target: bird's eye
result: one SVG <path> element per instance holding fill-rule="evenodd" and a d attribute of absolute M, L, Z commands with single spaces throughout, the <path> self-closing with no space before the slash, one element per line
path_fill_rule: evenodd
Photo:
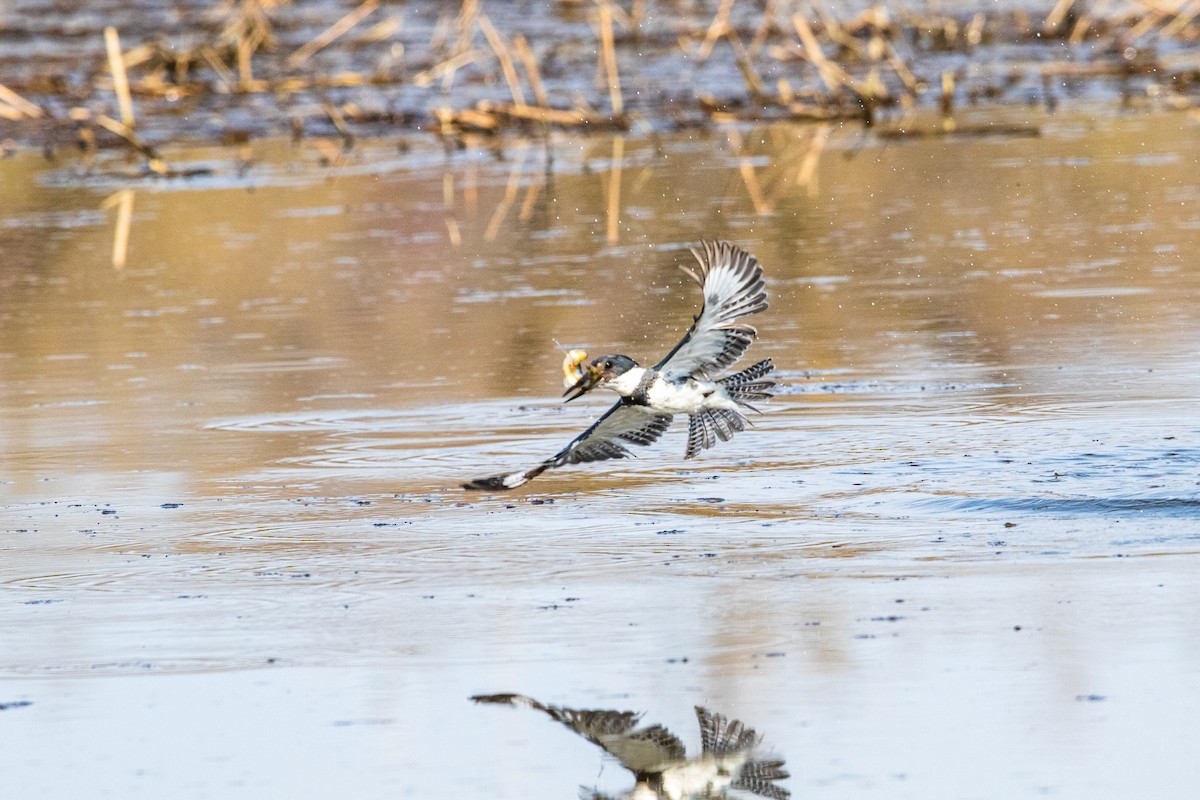
<path fill-rule="evenodd" d="M 613 363 L 611 360 L 607 360 L 604 365 L 606 369 L 610 369 L 613 367 Z"/>

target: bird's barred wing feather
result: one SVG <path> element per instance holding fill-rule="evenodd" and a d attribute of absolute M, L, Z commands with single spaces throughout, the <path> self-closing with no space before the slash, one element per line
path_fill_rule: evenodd
<path fill-rule="evenodd" d="M 736 362 L 753 341 L 756 331 L 753 326 L 738 322 L 742 318 L 765 310 L 768 306 L 761 267 L 752 255 L 725 241 L 704 241 L 699 248 L 691 248 L 699 268 L 680 267 L 702 286 L 704 296 L 702 309 L 683 338 L 654 368 L 664 372 L 667 379 L 678 380 L 694 375 L 711 376 Z"/>
<path fill-rule="evenodd" d="M 753 729 L 748 728 L 739 720 L 729 720 L 725 715 L 713 712 L 701 706 L 694 706 L 701 732 L 702 752 L 706 754 L 725 755 L 753 749 L 760 742 L 760 738 Z"/>
<path fill-rule="evenodd" d="M 616 403 L 590 427 L 554 456 L 527 470 L 476 479 L 462 485 L 469 490 L 500 491 L 517 488 L 548 469 L 560 467 L 564 465 L 630 457 L 632 453 L 625 447 L 625 443 L 648 445 L 657 440 L 669 427 L 673 415 L 654 412 L 644 406 L 628 404 L 622 400 Z"/>
<path fill-rule="evenodd" d="M 628 769 L 635 772 L 649 771 L 685 759 L 685 748 L 681 740 L 660 724 L 638 728 L 642 714 L 633 711 L 577 709 L 543 704 L 532 698 L 518 694 L 474 695 L 472 700 L 478 703 L 503 704 L 534 709 L 543 712 L 618 759 Z"/>
<path fill-rule="evenodd" d="M 658 724 L 643 728 L 636 727 L 641 715 L 629 711 L 584 710 L 556 707 L 549 707 L 551 715 L 616 758 L 626 768 L 635 772 L 648 771 L 685 758 L 684 744 L 665 727 Z"/>
<path fill-rule="evenodd" d="M 761 736 L 738 720 L 730 720 L 724 715 L 712 712 L 701 706 L 696 706 L 695 710 L 701 731 L 702 753 L 707 756 L 725 760 L 733 779 L 730 787 L 775 800 L 788 800 L 791 792 L 775 782 L 790 777 L 783 759 L 771 756 L 759 756 L 754 753 L 761 743 Z"/>

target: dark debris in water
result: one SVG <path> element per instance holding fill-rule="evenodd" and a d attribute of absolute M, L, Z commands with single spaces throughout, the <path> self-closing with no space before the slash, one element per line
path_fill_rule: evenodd
<path fill-rule="evenodd" d="M 23 701 L 16 701 L 0 702 L 0 711 L 4 711 L 31 706 L 33 701 Z"/>

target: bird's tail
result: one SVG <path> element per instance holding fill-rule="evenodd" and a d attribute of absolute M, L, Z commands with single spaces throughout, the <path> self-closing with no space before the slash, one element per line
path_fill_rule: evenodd
<path fill-rule="evenodd" d="M 711 447 L 718 441 L 728 441 L 735 432 L 744 431 L 747 421 L 738 411 L 725 409 L 710 409 L 689 415 L 689 433 L 685 459 L 692 459 L 702 450 Z"/>
<path fill-rule="evenodd" d="M 738 411 L 729 409 L 710 409 L 689 415 L 689 437 L 684 459 L 691 459 L 704 449 L 711 447 L 718 441 L 727 441 L 736 433 L 744 430 L 749 421 Z M 717 381 L 733 401 L 745 408 L 757 411 L 748 401 L 769 399 L 773 396 L 770 391 L 776 385 L 774 380 L 767 377 L 775 368 L 770 358 L 757 363 L 746 369 L 723 378 Z"/>
<path fill-rule="evenodd" d="M 776 784 L 775 781 L 785 779 L 790 777 L 782 759 L 768 757 L 764 759 L 755 759 L 746 762 L 735 780 L 730 784 L 732 788 L 743 790 L 773 800 L 789 800 L 790 790 Z"/>
<path fill-rule="evenodd" d="M 775 381 L 767 376 L 775 369 L 772 360 L 768 358 L 751 366 L 746 369 L 720 379 L 716 382 L 724 387 L 730 398 L 740 405 L 756 410 L 746 401 L 770 399 L 773 395 L 770 390 L 776 385 Z"/>

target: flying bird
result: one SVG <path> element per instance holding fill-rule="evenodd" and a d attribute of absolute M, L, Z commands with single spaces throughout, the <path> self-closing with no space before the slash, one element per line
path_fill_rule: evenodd
<path fill-rule="evenodd" d="M 650 445 L 666 431 L 676 413 L 690 416 L 685 459 L 690 459 L 719 440 L 727 441 L 749 423 L 742 410 L 758 411 L 749 403 L 770 398 L 775 382 L 767 376 L 775 369 L 770 358 L 722 378 L 714 377 L 738 361 L 756 336 L 756 329 L 741 320 L 768 308 L 762 269 L 755 257 L 727 241 L 706 241 L 691 249 L 698 268 L 680 267 L 702 287 L 704 304 L 680 342 L 653 367 L 644 367 L 625 354 L 601 355 L 582 367 L 583 351 L 571 351 L 563 371 L 577 379 L 564 394 L 566 403 L 596 388 L 614 391 L 620 398 L 590 427 L 553 456 L 528 469 L 473 480 L 463 485 L 468 490 L 502 491 L 517 488 L 547 470 L 567 465 L 633 456 L 626 445 Z"/>
<path fill-rule="evenodd" d="M 641 726 L 641 714 L 632 711 L 575 709 L 543 704 L 533 698 L 518 694 L 474 695 L 473 702 L 523 707 L 542 712 L 602 749 L 635 775 L 636 787 L 619 796 L 623 800 L 714 800 L 739 796 L 742 791 L 773 800 L 788 800 L 790 792 L 776 782 L 790 777 L 783 758 L 762 752 L 762 736 L 737 719 L 733 720 L 700 706 L 694 706 L 701 736 L 701 753 L 687 757 L 683 742 L 663 725 Z M 616 800 L 610 796 L 594 790 L 580 795 L 589 800 Z"/>

